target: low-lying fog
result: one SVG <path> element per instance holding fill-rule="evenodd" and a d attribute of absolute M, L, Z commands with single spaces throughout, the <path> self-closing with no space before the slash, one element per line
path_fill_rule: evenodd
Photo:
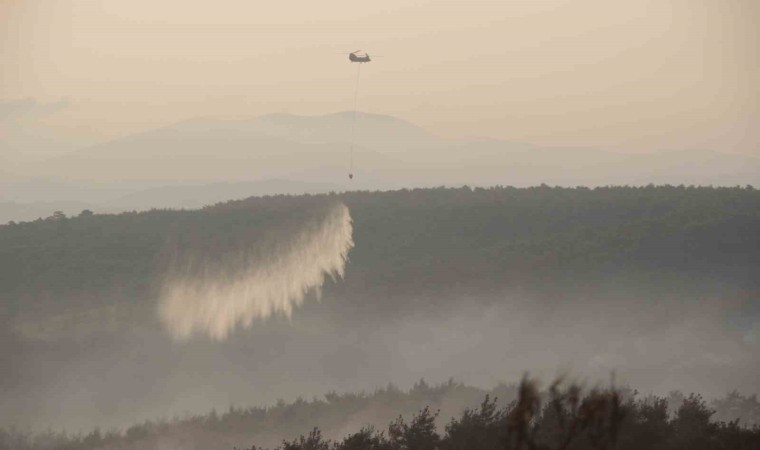
<path fill-rule="evenodd" d="M 695 390 L 708 395 L 720 396 L 735 388 L 745 393 L 758 391 L 757 370 L 760 364 L 756 343 L 740 331 L 727 326 L 720 310 L 709 306 L 697 311 L 665 306 L 638 310 L 612 306 L 566 304 L 551 308 L 532 306 L 529 299 L 506 297 L 501 304 L 484 307 L 470 298 L 458 298 L 458 305 L 431 315 L 408 311 L 390 321 L 374 321 L 371 316 L 356 321 L 332 320 L 320 311 L 332 300 L 312 301 L 294 312 L 291 322 L 281 317 L 231 334 L 226 340 L 214 341 L 201 337 L 185 342 L 174 342 L 170 335 L 160 332 L 123 333 L 115 336 L 19 343 L 3 352 L 13 352 L 4 377 L 3 423 L 83 430 L 96 426 L 123 426 L 149 418 L 238 406 L 246 406 L 304 397 L 319 396 L 333 389 L 342 392 L 373 389 L 391 382 L 406 388 L 421 378 L 438 383 L 450 378 L 487 388 L 493 387 L 498 381 L 516 381 L 526 369 L 546 380 L 560 373 L 607 383 L 613 370 L 619 383 L 627 383 L 645 392 L 665 393 L 672 389 Z"/>

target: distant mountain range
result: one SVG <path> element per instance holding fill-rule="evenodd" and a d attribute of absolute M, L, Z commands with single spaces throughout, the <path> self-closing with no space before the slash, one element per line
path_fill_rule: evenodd
<path fill-rule="evenodd" d="M 343 191 L 341 185 L 325 183 L 313 183 L 284 180 L 265 180 L 263 181 L 228 183 L 216 183 L 200 185 L 181 185 L 150 188 L 103 200 L 98 197 L 89 197 L 87 202 L 65 200 L 61 201 L 49 201 L 39 200 L 23 202 L 13 201 L 0 201 L 0 225 L 12 221 L 32 221 L 37 219 L 50 217 L 55 211 L 61 211 L 69 216 L 76 215 L 86 209 L 99 213 L 117 213 L 127 211 L 137 211 L 153 209 L 192 209 L 234 199 L 243 199 L 251 196 L 311 194 Z M 79 191 L 71 186 L 68 192 L 75 193 Z M 112 197 L 120 190 L 110 191 Z M 88 193 L 83 191 L 82 196 L 87 197 Z"/>
<path fill-rule="evenodd" d="M 760 158 L 708 150 L 688 150 L 656 153 L 626 154 L 593 149 L 541 147 L 528 144 L 492 139 L 449 140 L 438 137 L 408 122 L 386 115 L 343 112 L 319 116 L 269 115 L 250 120 L 194 119 L 118 139 L 23 167 L 26 181 L 1 184 L 0 201 L 26 203 L 24 207 L 0 205 L 0 224 L 11 217 L 30 218 L 17 211 L 35 209 L 29 202 L 44 202 L 40 207 L 50 209 L 56 201 L 93 203 L 108 211 L 157 207 L 196 207 L 223 200 L 278 193 L 315 193 L 333 190 L 363 190 L 467 184 L 473 186 L 500 185 L 528 186 L 541 184 L 575 186 L 668 184 L 705 185 L 756 185 L 760 180 Z M 349 182 L 352 138 L 355 179 Z"/>

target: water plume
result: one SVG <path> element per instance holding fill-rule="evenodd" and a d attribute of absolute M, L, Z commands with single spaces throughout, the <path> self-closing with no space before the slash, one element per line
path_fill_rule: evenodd
<path fill-rule="evenodd" d="M 159 317 L 165 327 L 176 340 L 186 340 L 195 334 L 204 334 L 215 340 L 223 340 L 237 327 L 249 328 L 257 320 L 264 320 L 277 313 L 290 318 L 295 307 L 300 306 L 308 294 L 313 292 L 319 299 L 326 276 L 335 280 L 343 277 L 348 253 L 353 246 L 352 221 L 348 208 L 342 202 L 321 208 L 306 222 L 267 231 L 267 235 L 258 244 L 235 250 L 217 261 L 205 260 L 201 257 L 186 258 L 181 269 L 170 270 L 162 286 L 159 301 Z"/>

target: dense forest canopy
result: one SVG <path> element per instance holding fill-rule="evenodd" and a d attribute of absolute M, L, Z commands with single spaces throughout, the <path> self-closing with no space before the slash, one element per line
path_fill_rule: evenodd
<path fill-rule="evenodd" d="M 70 293 L 90 292 L 117 287 L 144 298 L 169 259 L 200 250 L 208 257 L 245 242 L 259 240 L 262 232 L 328 201 L 341 200 L 351 208 L 356 246 L 351 253 L 345 282 L 329 288 L 339 292 L 375 294 L 390 298 L 399 293 L 419 293 L 471 287 L 496 288 L 507 284 L 529 290 L 550 291 L 553 285 L 583 284 L 584 275 L 600 279 L 622 275 L 682 279 L 681 287 L 688 287 L 690 279 L 720 281 L 738 291 L 757 289 L 760 271 L 760 193 L 752 188 L 661 187 L 555 188 L 542 186 L 524 189 L 501 187 L 486 189 L 422 189 L 385 192 L 355 192 L 337 195 L 261 197 L 219 204 L 195 211 L 157 210 L 116 215 L 84 214 L 73 218 L 58 217 L 0 227 L 0 296 L 10 311 Z"/>

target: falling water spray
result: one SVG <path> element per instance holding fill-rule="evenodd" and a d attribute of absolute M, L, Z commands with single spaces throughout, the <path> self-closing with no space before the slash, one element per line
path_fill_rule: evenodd
<path fill-rule="evenodd" d="M 309 293 L 314 293 L 318 299 L 327 276 L 337 281 L 343 277 L 349 251 L 353 248 L 352 221 L 349 210 L 343 203 L 328 205 L 304 223 L 285 233 L 274 234 L 253 248 L 239 249 L 221 262 L 205 263 L 202 257 L 178 266 L 169 271 L 161 287 L 158 312 L 161 322 L 174 338 L 181 341 L 198 334 L 217 340 L 223 340 L 238 327 L 249 328 L 258 320 L 265 320 L 274 315 L 291 317 L 293 310 L 302 304 Z"/>

